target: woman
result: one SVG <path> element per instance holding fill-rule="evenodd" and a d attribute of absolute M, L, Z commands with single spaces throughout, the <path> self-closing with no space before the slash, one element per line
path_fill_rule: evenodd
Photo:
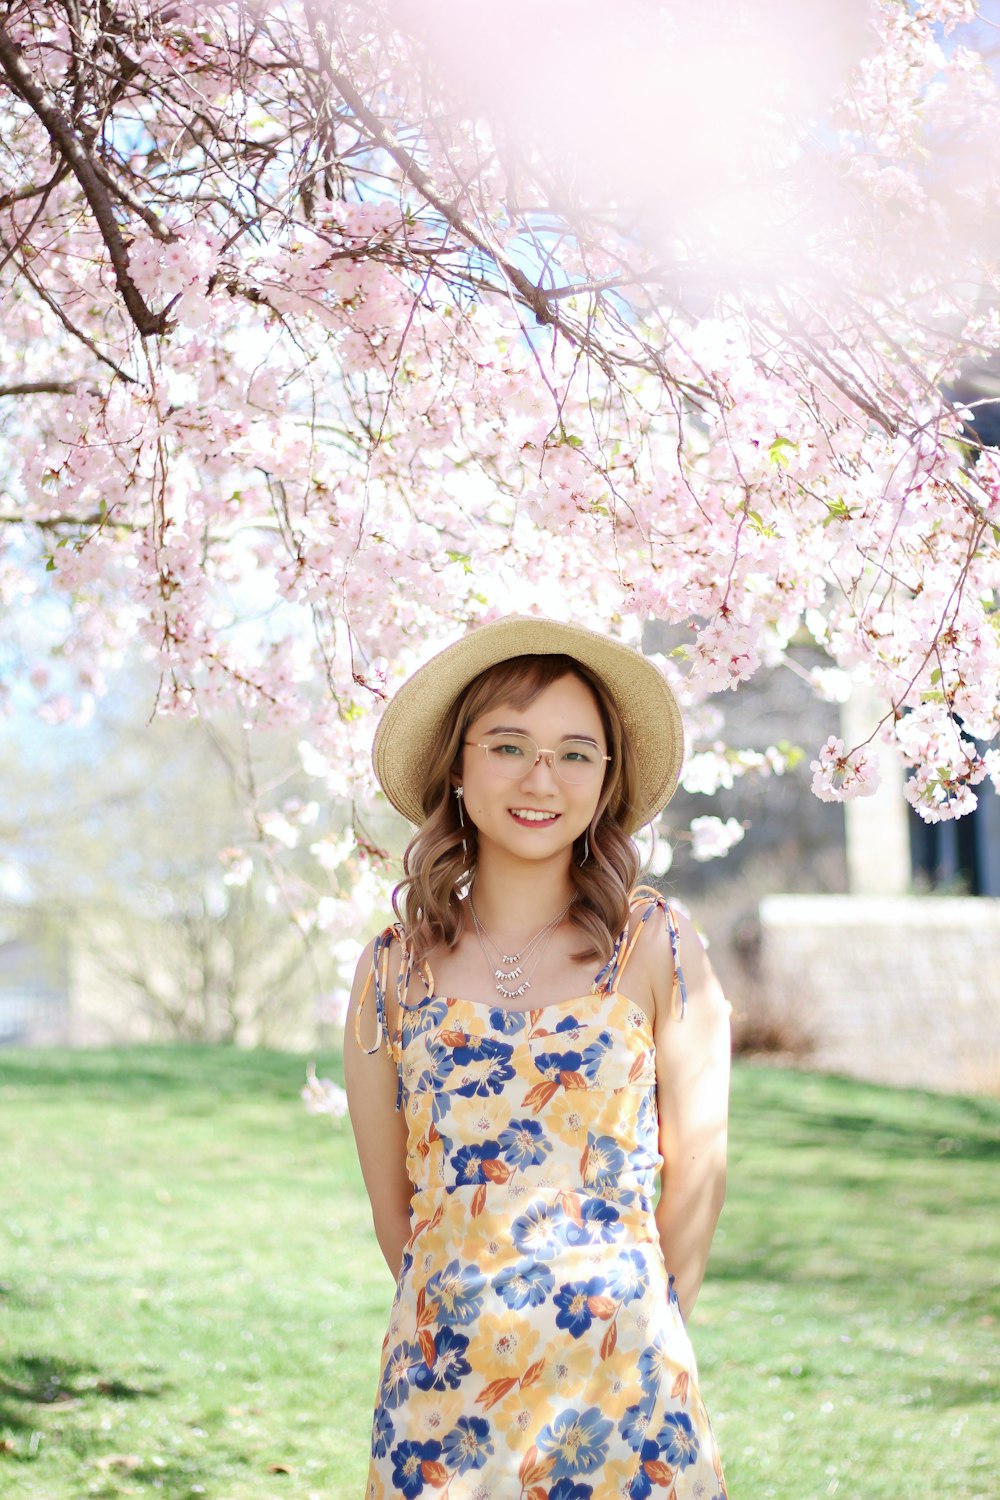
<path fill-rule="evenodd" d="M 373 765 L 392 805 L 418 825 L 393 902 L 397 918 L 361 955 L 347 1016 L 345 1074 L 351 1118 L 379 1244 L 397 1284 L 381 1356 L 366 1500 L 441 1495 L 451 1500 L 725 1499 L 722 1470 L 684 1321 L 695 1303 L 724 1196 L 730 1049 L 729 1009 L 692 925 L 652 891 L 634 888 L 640 862 L 630 834 L 657 814 L 675 789 L 683 748 L 677 704 L 657 669 L 639 653 L 590 631 L 548 620 L 511 617 L 476 629 L 415 673 L 390 702 L 376 732 Z"/>

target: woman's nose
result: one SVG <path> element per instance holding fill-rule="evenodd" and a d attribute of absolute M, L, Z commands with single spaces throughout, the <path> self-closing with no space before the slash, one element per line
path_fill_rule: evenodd
<path fill-rule="evenodd" d="M 546 750 L 539 750 L 537 759 L 534 764 L 525 774 L 521 781 L 540 786 L 557 787 L 558 781 L 553 765 L 553 752 Z"/>

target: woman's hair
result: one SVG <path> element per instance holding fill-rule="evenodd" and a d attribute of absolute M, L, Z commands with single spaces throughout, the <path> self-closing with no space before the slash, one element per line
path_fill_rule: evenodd
<path fill-rule="evenodd" d="M 628 896 L 640 869 L 639 850 L 618 821 L 638 800 L 638 776 L 634 754 L 614 703 L 600 680 L 568 654 L 516 656 L 483 671 L 455 700 L 444 719 L 429 756 L 422 802 L 425 820 L 404 851 L 404 877 L 393 892 L 393 908 L 408 935 L 414 961 L 420 961 L 440 940 L 454 948 L 465 926 L 465 907 L 458 894 L 475 874 L 478 832 L 468 817 L 461 828 L 451 774 L 458 767 L 468 727 L 492 705 L 504 702 L 523 710 L 549 685 L 569 674 L 578 677 L 591 691 L 599 708 L 610 756 L 601 795 L 587 831 L 575 841 L 570 869 L 577 895 L 567 915 L 585 936 L 585 944 L 572 958 L 608 960 L 629 916 Z M 580 865 L 585 836 L 590 849 L 586 862 Z"/>

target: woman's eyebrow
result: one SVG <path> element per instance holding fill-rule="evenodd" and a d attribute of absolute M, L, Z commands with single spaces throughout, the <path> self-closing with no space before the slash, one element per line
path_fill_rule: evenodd
<path fill-rule="evenodd" d="M 503 733 L 515 733 L 522 734 L 529 738 L 535 738 L 526 729 L 521 726 L 502 725 L 492 727 L 482 732 L 488 735 Z M 561 736 L 562 740 L 582 740 L 597 747 L 597 741 L 591 735 L 583 733 L 571 733 Z"/>

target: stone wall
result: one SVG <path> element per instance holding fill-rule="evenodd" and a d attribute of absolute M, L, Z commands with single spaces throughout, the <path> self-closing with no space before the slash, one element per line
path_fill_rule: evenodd
<path fill-rule="evenodd" d="M 759 991 L 774 1014 L 784 1015 L 811 1043 L 806 1065 L 872 1081 L 952 1092 L 1000 1095 L 1000 899 L 807 895 L 766 897 L 760 905 Z"/>

